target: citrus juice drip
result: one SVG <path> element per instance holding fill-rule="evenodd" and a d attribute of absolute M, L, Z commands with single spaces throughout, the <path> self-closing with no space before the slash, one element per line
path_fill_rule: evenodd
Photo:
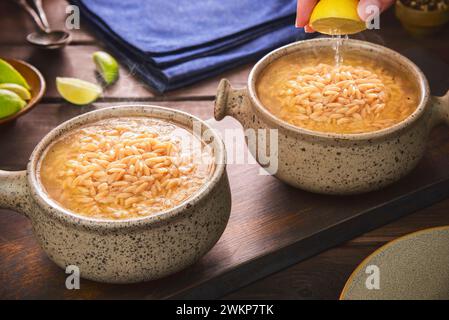
<path fill-rule="evenodd" d="M 343 62 L 343 56 L 341 50 L 344 44 L 344 40 L 348 40 L 348 34 L 343 37 L 339 34 L 334 33 L 331 35 L 332 47 L 335 53 L 335 63 L 336 67 L 339 67 Z"/>

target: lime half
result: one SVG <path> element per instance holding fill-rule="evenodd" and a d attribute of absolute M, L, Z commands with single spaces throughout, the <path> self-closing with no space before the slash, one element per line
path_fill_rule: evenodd
<path fill-rule="evenodd" d="M 359 2 L 358 0 L 321 0 L 315 7 L 310 18 L 310 24 L 313 29 L 321 33 L 332 35 L 341 35 L 358 33 L 366 29 L 366 23 L 360 19 L 357 11 L 357 7 Z"/>
<path fill-rule="evenodd" d="M 102 51 L 98 51 L 93 54 L 93 59 L 96 66 L 97 70 L 104 80 L 107 85 L 111 84 L 117 80 L 119 75 L 119 66 L 117 62 L 111 55 L 107 53 Z"/>
<path fill-rule="evenodd" d="M 21 99 L 25 100 L 29 100 L 31 99 L 31 95 L 29 91 L 24 87 L 20 85 L 13 83 L 3 83 L 1 84 L 0 85 L 0 89 L 5 89 L 13 92 L 17 94 Z"/>
<path fill-rule="evenodd" d="M 0 59 L 0 83 L 14 83 L 22 86 L 28 90 L 31 88 L 23 76 L 12 66 L 9 63 L 2 59 Z"/>
<path fill-rule="evenodd" d="M 82 80 L 74 78 L 70 78 L 58 77 L 56 81 L 57 90 L 64 99 L 71 103 L 78 105 L 85 105 L 94 102 L 102 93 L 102 88 L 95 84 Z"/>
<path fill-rule="evenodd" d="M 16 113 L 22 109 L 26 104 L 26 102 L 20 98 L 17 94 L 11 91 L 4 89 L 0 89 L 0 119 L 3 118 L 7 117 Z"/>

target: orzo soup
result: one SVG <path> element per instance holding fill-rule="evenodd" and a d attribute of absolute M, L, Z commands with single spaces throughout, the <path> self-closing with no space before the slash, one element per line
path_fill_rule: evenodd
<path fill-rule="evenodd" d="M 114 118 L 100 121 L 75 130 L 67 134 L 50 146 L 41 162 L 39 175 L 45 190 L 51 198 L 65 208 L 81 215 L 104 219 L 122 219 L 146 216 L 169 209 L 185 201 L 201 188 L 214 170 L 213 148 L 205 144 L 190 131 L 174 123 L 154 118 L 131 117 L 127 118 Z"/>
<path fill-rule="evenodd" d="M 419 103 L 419 90 L 407 77 L 391 67 L 363 57 L 351 56 L 345 56 L 341 64 L 336 65 L 335 58 L 332 54 L 299 54 L 295 53 L 280 58 L 270 64 L 263 72 L 257 84 L 257 94 L 263 105 L 273 114 L 283 120 L 298 127 L 309 129 L 315 131 L 337 133 L 361 133 L 374 131 L 389 127 L 400 122 L 413 113 Z"/>

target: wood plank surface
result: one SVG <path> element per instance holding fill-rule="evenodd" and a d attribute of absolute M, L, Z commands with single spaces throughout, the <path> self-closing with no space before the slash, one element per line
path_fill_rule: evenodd
<path fill-rule="evenodd" d="M 308 193 L 288 187 L 272 177 L 257 176 L 258 166 L 230 165 L 229 169 L 233 200 L 232 215 L 227 229 L 217 245 L 200 262 L 177 274 L 157 281 L 131 285 L 107 285 L 83 280 L 79 291 L 67 291 L 64 286 L 65 273 L 52 263 L 38 246 L 29 223 L 25 218 L 11 211 L 0 210 L 0 298 L 16 299 L 21 298 L 147 298 L 210 298 L 219 297 L 291 265 L 333 245 L 344 242 L 356 235 L 448 196 L 449 188 L 449 139 L 446 128 L 440 127 L 432 134 L 427 154 L 414 172 L 400 182 L 382 191 L 356 197 L 325 197 Z M 121 69 L 121 79 L 93 106 L 79 107 L 63 103 L 55 89 L 54 82 L 55 76 L 71 76 L 96 81 L 90 56 L 94 51 L 105 48 L 83 27 L 73 32 L 74 42 L 61 52 L 42 51 L 26 44 L 24 36 L 35 29 L 28 16 L 11 1 L 0 1 L 0 55 L 27 60 L 39 68 L 48 82 L 48 90 L 42 103 L 16 122 L 0 127 L 0 169 L 15 170 L 23 169 L 31 152 L 40 139 L 55 126 L 81 113 L 119 103 L 136 102 L 151 103 L 178 108 L 208 120 L 212 115 L 212 103 L 220 77 L 227 77 L 235 87 L 244 86 L 251 66 L 246 65 L 209 80 L 163 95 L 157 95 L 133 77 L 132 72 Z M 346 278 L 362 258 L 384 242 L 418 228 L 449 223 L 449 200 L 379 229 L 296 265 L 227 296 L 229 298 L 337 298 Z M 381 17 L 381 30 L 361 33 L 357 38 L 385 45 L 408 55 L 422 67 L 429 78 L 434 94 L 442 94 L 447 88 L 449 73 L 444 71 L 449 63 L 449 25 L 437 35 L 419 39 L 412 38 L 405 32 L 391 10 Z M 50 22 L 57 28 L 64 28 L 66 2 L 62 0 L 44 0 Z M 223 123 L 215 124 L 217 128 L 238 127 L 235 121 L 227 118 Z"/>
<path fill-rule="evenodd" d="M 431 227 L 449 225 L 449 199 L 448 199 L 377 229 L 373 230 L 342 245 L 331 249 L 266 278 L 256 282 L 224 297 L 224 299 L 238 300 L 244 299 L 338 299 L 342 289 L 350 275 L 364 258 L 386 243 L 406 234 Z"/>
<path fill-rule="evenodd" d="M 42 73 L 47 83 L 47 90 L 44 97 L 44 102 L 53 102 L 62 100 L 56 89 L 55 82 L 56 77 L 74 77 L 96 83 L 95 66 L 92 60 L 92 55 L 95 51 L 102 50 L 102 47 L 95 45 L 83 45 L 69 46 L 62 51 L 43 51 L 40 49 L 29 46 L 17 45 L 0 45 L 0 57 L 6 57 L 19 59 L 27 61 L 39 69 Z M 164 100 L 197 100 L 202 99 L 213 100 L 215 96 L 219 81 L 224 77 L 228 78 L 235 86 L 240 87 L 245 86 L 249 72 L 252 65 L 247 65 L 235 69 L 213 78 L 202 81 L 194 85 L 181 89 L 162 94 L 158 94 L 154 92 L 146 85 L 137 79 L 130 70 L 121 67 L 119 80 L 111 86 L 106 89 L 102 97 L 99 101 L 105 102 L 116 101 L 125 101 L 130 100 L 134 101 L 151 100 L 157 101 Z"/>
<path fill-rule="evenodd" d="M 29 33 L 34 32 L 37 28 L 29 15 L 13 0 L 2 0 L 0 3 L 0 15 L 1 19 L 0 24 L 2 27 L 0 30 L 0 42 L 4 44 L 16 44 L 23 45 L 26 41 L 26 37 Z M 67 17 L 66 10 L 68 3 L 63 0 L 43 0 L 43 6 L 45 11 L 51 28 L 57 30 L 67 30 L 65 23 Z M 95 43 L 97 41 L 83 28 L 70 30 L 72 37 L 72 45 L 91 43 Z M 81 25 L 83 23 L 81 19 Z"/>

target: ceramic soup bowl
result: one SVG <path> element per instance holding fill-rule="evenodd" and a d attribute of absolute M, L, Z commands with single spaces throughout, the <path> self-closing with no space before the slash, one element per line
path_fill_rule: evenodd
<path fill-rule="evenodd" d="M 378 131 L 355 134 L 345 134 L 323 133 L 296 127 L 272 115 L 261 103 L 256 92 L 256 83 L 259 76 L 266 66 L 278 58 L 296 52 L 306 55 L 321 50 L 332 50 L 332 42 L 328 39 L 314 39 L 288 45 L 269 53 L 256 64 L 249 75 L 247 89 L 233 89 L 225 78 L 219 85 L 215 108 L 215 117 L 218 121 L 228 115 L 237 119 L 245 129 L 278 129 L 278 168 L 275 174 L 279 179 L 291 185 L 308 191 L 325 194 L 353 194 L 366 192 L 378 189 L 395 182 L 413 169 L 424 154 L 430 130 L 441 122 L 449 123 L 449 94 L 443 97 L 430 97 L 428 82 L 418 67 L 402 55 L 385 47 L 362 41 L 352 40 L 344 41 L 344 51 L 353 53 L 393 66 L 403 71 L 403 75 L 412 78 L 420 92 L 419 104 L 414 112 L 400 123 Z M 258 146 L 249 148 L 257 160 Z M 269 150 L 269 145 L 264 145 L 265 150 Z M 269 139 L 265 139 L 265 144 L 269 144 Z"/>
<path fill-rule="evenodd" d="M 23 214 L 30 219 L 35 234 L 41 246 L 52 260 L 63 269 L 70 264 L 79 267 L 81 277 L 102 282 L 119 283 L 128 283 L 156 279 L 178 271 L 192 264 L 205 254 L 218 241 L 226 226 L 230 214 L 231 198 L 225 164 L 225 150 L 221 139 L 206 123 L 184 112 L 155 106 L 122 106 L 103 109 L 87 113 L 67 121 L 48 133 L 36 147 L 31 156 L 26 171 L 12 172 L 0 171 L 0 207 L 14 210 Z M 124 220 L 101 220 L 78 215 L 63 208 L 47 196 L 38 178 L 38 164 L 46 148 L 55 140 L 76 128 L 103 119 L 130 116 L 154 117 L 175 122 L 191 129 L 194 121 L 200 121 L 203 133 L 206 129 L 211 136 L 216 163 L 214 172 L 202 188 L 186 201 L 169 210 L 140 218 Z"/>

